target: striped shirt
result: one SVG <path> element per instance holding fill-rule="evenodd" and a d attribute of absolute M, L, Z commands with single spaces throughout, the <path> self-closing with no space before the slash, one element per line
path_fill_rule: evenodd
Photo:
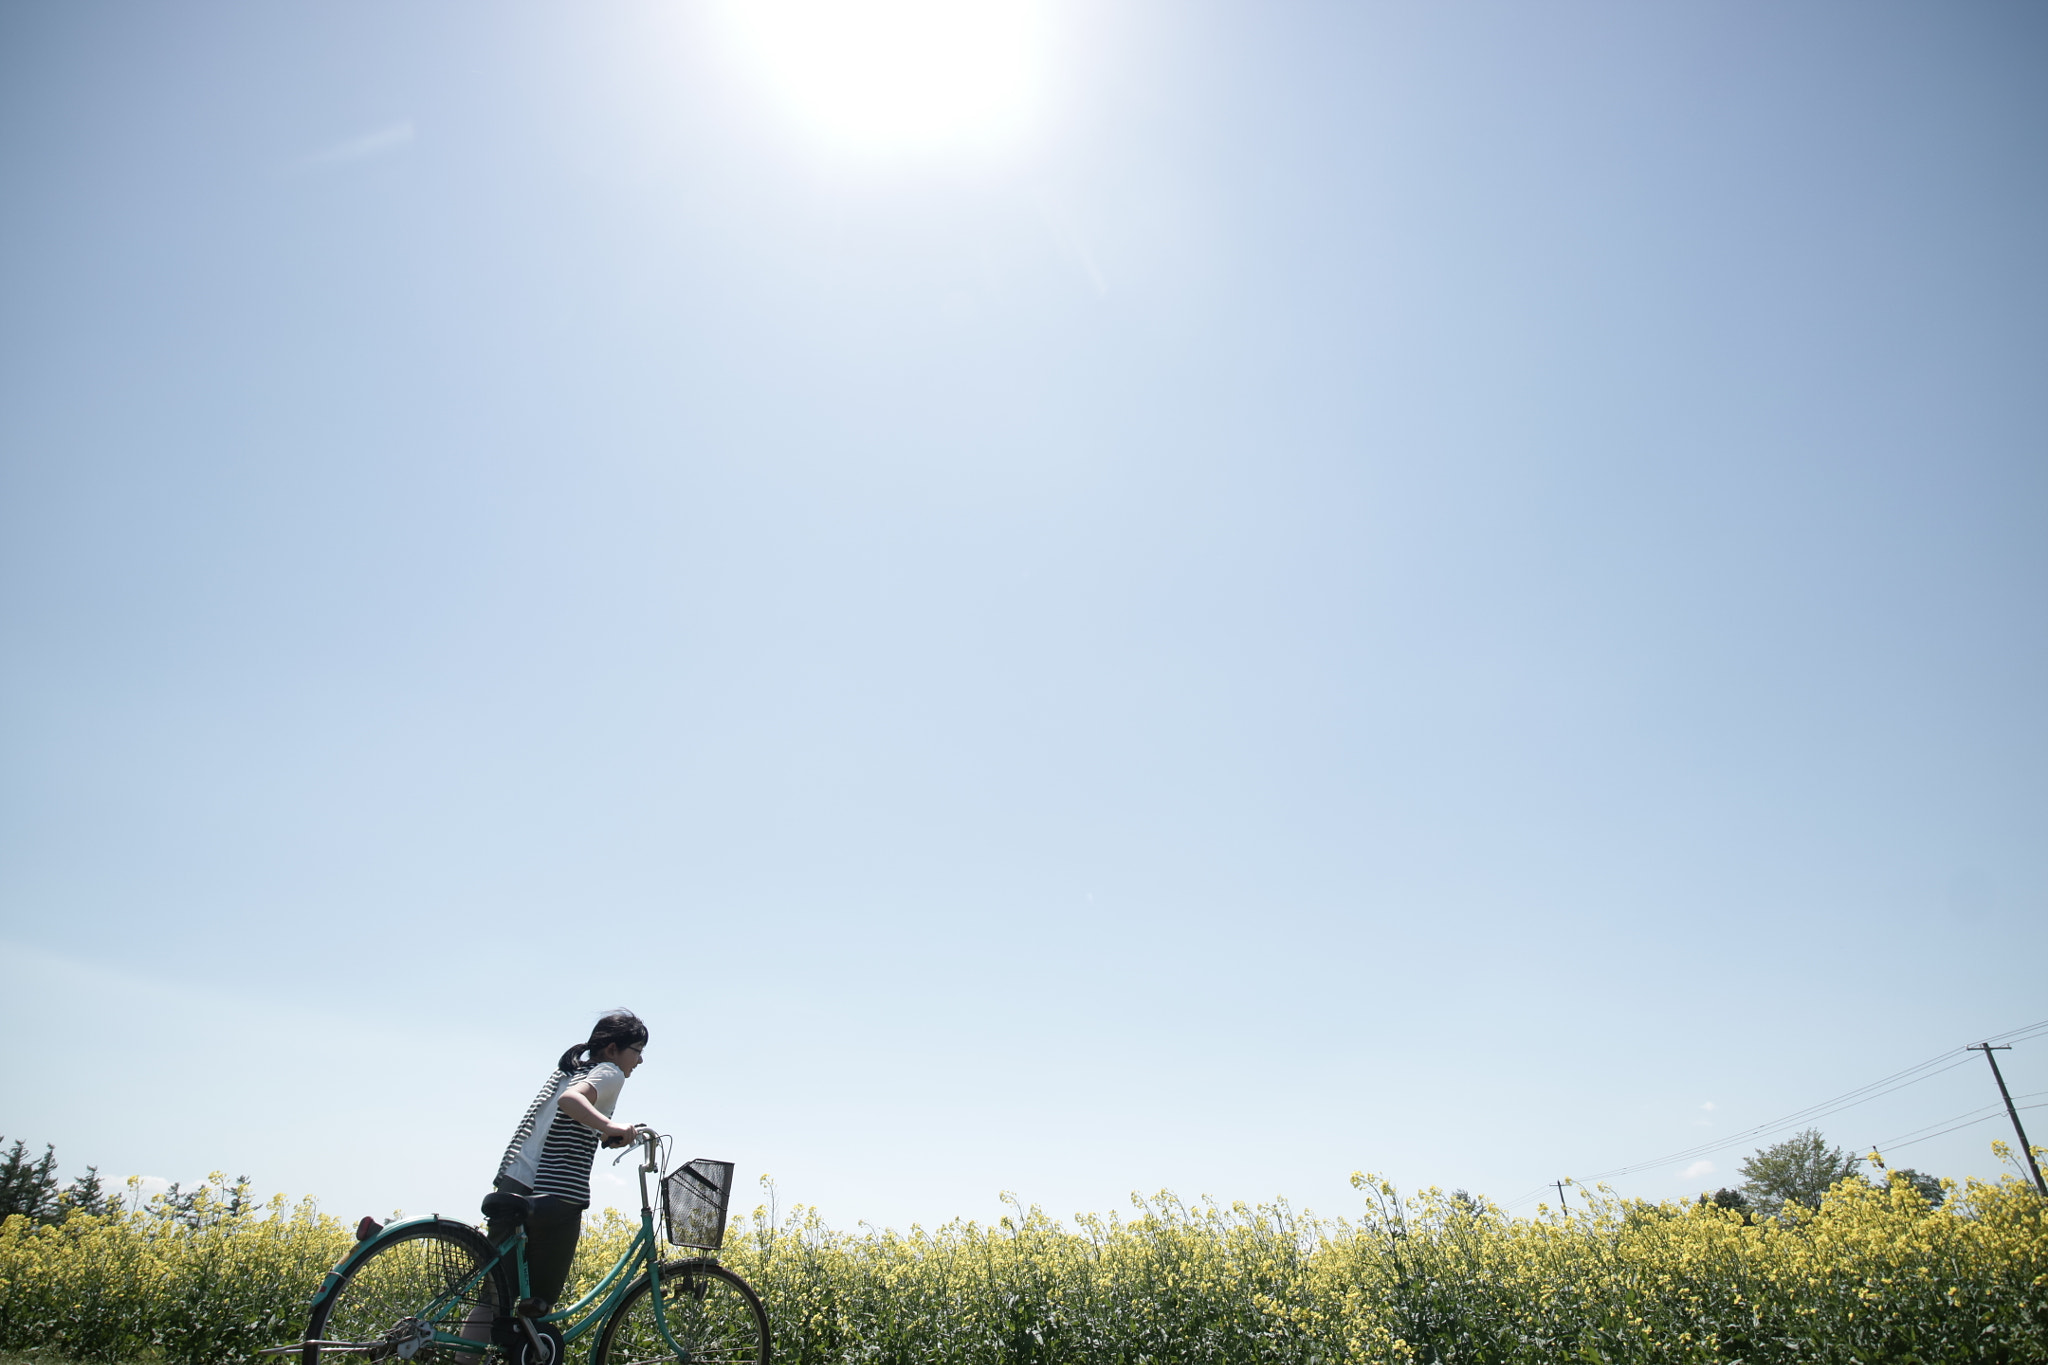
<path fill-rule="evenodd" d="M 607 1117 L 612 1116 L 625 1077 L 620 1067 L 604 1061 L 593 1066 L 553 1071 L 526 1111 L 501 1162 L 499 1177 L 521 1183 L 536 1195 L 552 1195 L 583 1208 L 590 1204 L 589 1176 L 600 1140 L 599 1134 L 560 1112 L 561 1095 L 580 1082 L 589 1082 L 596 1091 L 593 1103 Z"/>

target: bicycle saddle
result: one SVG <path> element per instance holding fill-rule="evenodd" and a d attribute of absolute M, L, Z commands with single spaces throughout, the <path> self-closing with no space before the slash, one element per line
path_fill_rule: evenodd
<path fill-rule="evenodd" d="M 516 1226 L 523 1226 L 529 1219 L 533 1210 L 533 1199 L 529 1196 L 506 1191 L 493 1191 L 482 1200 L 481 1211 L 489 1220 L 506 1222 Z"/>

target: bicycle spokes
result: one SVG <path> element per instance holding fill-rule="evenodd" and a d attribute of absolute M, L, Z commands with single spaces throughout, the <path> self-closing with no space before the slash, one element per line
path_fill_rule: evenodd
<path fill-rule="evenodd" d="M 622 1306 L 609 1334 L 601 1365 L 763 1365 L 767 1351 L 766 1322 L 756 1299 L 737 1276 L 714 1265 L 663 1275 L 659 1300 L 643 1286 Z"/>
<path fill-rule="evenodd" d="M 312 1335 L 323 1343 L 317 1354 L 350 1355 L 376 1362 L 444 1361 L 446 1365 L 474 1365 L 489 1341 L 455 1343 L 446 1339 L 452 1336 L 479 1337 L 486 1335 L 492 1315 L 489 1266 L 479 1247 L 463 1237 L 430 1227 L 377 1247 L 348 1273 L 317 1320 Z"/>

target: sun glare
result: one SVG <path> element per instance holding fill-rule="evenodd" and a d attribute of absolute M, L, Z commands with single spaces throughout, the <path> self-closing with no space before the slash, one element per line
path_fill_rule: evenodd
<path fill-rule="evenodd" d="M 1032 110 L 1038 78 L 1039 14 L 1031 0 L 726 0 L 721 13 L 751 65 L 804 125 L 837 145 L 859 151 L 917 150 L 1002 141 L 1021 132 Z"/>

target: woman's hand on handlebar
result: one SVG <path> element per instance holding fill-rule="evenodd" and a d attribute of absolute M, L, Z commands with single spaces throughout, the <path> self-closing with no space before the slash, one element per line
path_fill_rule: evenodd
<path fill-rule="evenodd" d="M 603 1131 L 602 1145 L 607 1148 L 618 1148 L 627 1146 L 639 1140 L 643 1132 L 647 1131 L 640 1125 L 631 1125 L 615 1123 L 608 1123 Z"/>

